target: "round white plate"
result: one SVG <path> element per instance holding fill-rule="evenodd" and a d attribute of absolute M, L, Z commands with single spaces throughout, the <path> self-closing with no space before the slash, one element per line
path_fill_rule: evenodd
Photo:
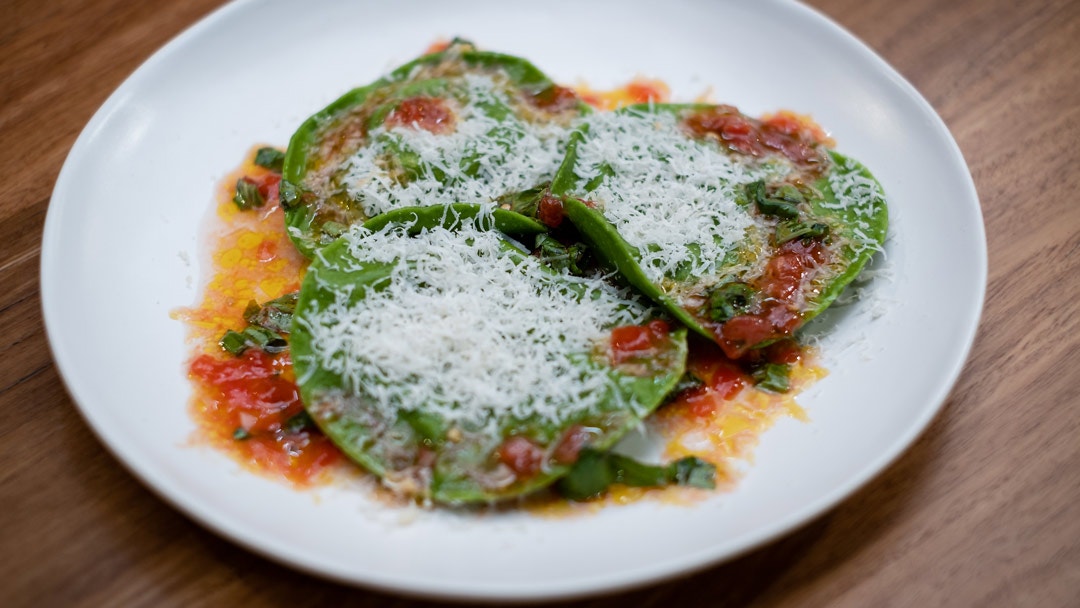
<path fill-rule="evenodd" d="M 227 5 L 179 36 L 139 68 L 98 111 L 76 142 L 58 179 L 47 218 L 42 254 L 42 297 L 46 324 L 57 364 L 87 422 L 124 463 L 170 502 L 214 530 L 267 556 L 333 579 L 416 594 L 491 599 L 563 597 L 638 585 L 717 562 L 750 549 L 824 512 L 879 472 L 918 436 L 944 401 L 967 356 L 980 314 L 986 275 L 985 241 L 977 196 L 963 159 L 942 121 L 912 87 L 863 44 L 821 15 L 792 1 L 674 1 L 662 6 L 645 0 L 505 2 L 496 1 L 324 2 L 245 1 Z M 375 503 L 363 489 L 337 486 L 302 492 L 249 473 L 213 449 L 192 446 L 184 327 L 168 313 L 198 301 L 202 221 L 212 203 L 214 187 L 254 143 L 284 144 L 300 121 L 346 91 L 417 55 L 432 41 L 459 35 L 487 48 L 526 56 L 562 83 L 584 80 L 597 87 L 620 84 L 639 74 L 665 79 L 682 100 L 711 89 L 715 98 L 754 114 L 787 107 L 812 115 L 836 137 L 839 150 L 863 161 L 885 185 L 893 221 L 884 276 L 869 283 L 867 297 L 817 323 L 829 375 L 800 398 L 812 421 L 784 420 L 765 435 L 738 489 L 689 507 L 647 501 L 586 516 L 547 519 L 519 512 L 473 516 L 438 510 L 406 514 Z"/>

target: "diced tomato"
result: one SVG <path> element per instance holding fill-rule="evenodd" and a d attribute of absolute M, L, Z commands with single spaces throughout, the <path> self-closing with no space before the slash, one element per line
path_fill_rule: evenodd
<path fill-rule="evenodd" d="M 595 108 L 600 108 L 603 106 L 604 102 L 603 98 L 596 94 L 590 93 L 585 93 L 581 95 L 582 101 L 591 106 Z"/>
<path fill-rule="evenodd" d="M 278 251 L 276 242 L 269 240 L 263 240 L 259 245 L 256 252 L 256 256 L 259 261 L 265 263 L 273 260 L 277 255 Z"/>
<path fill-rule="evenodd" d="M 450 47 L 451 41 L 443 39 L 445 40 L 438 40 L 432 43 L 424 52 L 425 55 L 435 54 L 446 50 Z"/>
<path fill-rule="evenodd" d="M 625 90 L 628 95 L 634 103 L 638 103 L 659 102 L 666 98 L 667 92 L 663 84 L 659 82 L 637 80 L 626 85 Z"/>
<path fill-rule="evenodd" d="M 719 405 L 716 395 L 705 386 L 690 389 L 678 397 L 680 401 L 686 404 L 687 411 L 692 418 L 705 419 L 711 417 L 715 412 Z"/>
<path fill-rule="evenodd" d="M 712 378 L 709 383 L 710 389 L 721 398 L 725 400 L 731 399 L 741 391 L 746 382 L 745 373 L 732 363 L 726 363 L 719 366 L 714 373 Z"/>
<path fill-rule="evenodd" d="M 661 320 L 654 320 L 643 326 L 628 326 L 618 327 L 612 330 L 611 339 L 611 356 L 613 364 L 618 365 L 634 359 L 643 358 L 653 355 L 670 333 L 670 329 L 667 323 Z"/>
<path fill-rule="evenodd" d="M 584 446 L 590 436 L 589 432 L 580 425 L 573 425 L 566 430 L 553 452 L 553 457 L 555 461 L 561 464 L 571 464 L 577 461 L 580 451 Z"/>
<path fill-rule="evenodd" d="M 789 305 L 779 302 L 772 302 L 769 306 L 765 307 L 764 314 L 773 328 L 773 335 L 769 338 L 775 338 L 793 333 L 798 328 L 802 321 L 802 318 L 798 311 Z"/>
<path fill-rule="evenodd" d="M 767 361 L 772 363 L 789 364 L 793 364 L 801 360 L 803 356 L 803 351 L 801 346 L 793 339 L 785 339 L 766 347 L 764 356 Z"/>
<path fill-rule="evenodd" d="M 764 120 L 763 124 L 772 128 L 781 133 L 788 135 L 795 135 L 799 133 L 802 128 L 802 123 L 793 115 L 789 113 L 780 113 Z"/>
<path fill-rule="evenodd" d="M 813 130 L 806 128 L 795 118 L 788 115 L 780 115 L 764 122 L 745 116 L 732 106 L 721 105 L 694 113 L 687 117 L 684 123 L 689 130 L 699 136 L 714 134 L 732 150 L 746 155 L 759 156 L 771 152 L 779 152 L 797 164 L 812 167 L 823 162 L 822 153 L 817 149 L 818 141 Z"/>
<path fill-rule="evenodd" d="M 557 113 L 577 107 L 581 100 L 572 89 L 552 84 L 529 98 L 534 106 L 548 112 Z"/>
<path fill-rule="evenodd" d="M 733 359 L 737 359 L 744 355 L 753 346 L 769 338 L 772 333 L 772 326 L 767 320 L 754 315 L 741 315 L 732 318 L 720 326 L 718 334 L 720 345 L 726 355 Z"/>
<path fill-rule="evenodd" d="M 386 118 L 385 124 L 391 127 L 397 126 L 412 127 L 428 131 L 432 133 L 445 133 L 452 130 L 454 123 L 454 114 L 444 99 L 425 97 L 413 97 L 400 102 Z"/>
<path fill-rule="evenodd" d="M 438 453 L 427 447 L 421 447 L 418 451 L 416 459 L 416 463 L 418 466 L 428 468 L 433 466 L 437 459 Z"/>
<path fill-rule="evenodd" d="M 217 391 L 223 400 L 231 408 L 232 420 L 236 427 L 252 433 L 278 430 L 287 419 L 304 410 L 295 384 L 281 376 L 281 364 L 259 349 L 250 348 L 239 357 L 220 360 L 204 354 L 191 363 L 191 373 Z"/>
<path fill-rule="evenodd" d="M 280 174 L 269 172 L 253 179 L 257 186 L 260 193 L 268 202 L 275 203 L 278 197 L 279 185 L 281 178 Z"/>
<path fill-rule="evenodd" d="M 803 323 L 803 317 L 798 308 L 801 304 L 798 298 L 814 266 L 824 263 L 828 252 L 819 241 L 795 239 L 780 246 L 775 255 L 767 264 L 765 271 L 755 286 L 766 298 L 753 313 L 737 316 L 718 326 L 712 325 L 717 340 L 727 356 L 736 359 L 743 357 L 750 349 L 763 342 L 789 336 Z"/>
<path fill-rule="evenodd" d="M 539 472 L 544 456 L 543 450 L 529 439 L 522 436 L 511 436 L 504 441 L 497 450 L 497 454 L 500 461 L 505 464 L 519 477 L 530 477 Z"/>
<path fill-rule="evenodd" d="M 296 386 L 289 378 L 290 361 L 287 354 L 273 356 L 253 347 L 238 357 L 219 358 L 203 354 L 191 362 L 188 370 L 214 406 L 213 419 L 227 436 L 243 431 L 244 437 L 230 441 L 235 449 L 264 468 L 276 471 L 294 481 L 304 483 L 340 458 L 340 451 L 316 428 L 286 429 L 286 422 L 304 410 Z"/>
<path fill-rule="evenodd" d="M 762 288 L 763 292 L 770 297 L 785 301 L 789 301 L 798 292 L 807 269 L 798 255 L 788 253 L 777 255 L 769 261 L 766 267 Z"/>
<path fill-rule="evenodd" d="M 697 418 L 708 418 L 718 409 L 723 401 L 729 400 L 736 396 L 746 384 L 746 375 L 734 362 L 726 361 L 717 366 L 706 384 L 689 390 L 680 396 L 679 400 L 687 405 L 689 414 Z"/>
<path fill-rule="evenodd" d="M 561 199 L 546 194 L 541 197 L 537 212 L 539 221 L 548 227 L 555 228 L 560 226 L 565 216 L 563 204 Z"/>

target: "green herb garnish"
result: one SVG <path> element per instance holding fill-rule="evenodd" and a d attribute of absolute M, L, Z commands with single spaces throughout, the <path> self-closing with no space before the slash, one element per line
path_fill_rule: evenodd
<path fill-rule="evenodd" d="M 682 458 L 667 465 L 649 465 L 623 455 L 589 449 L 584 449 L 567 475 L 558 482 L 557 487 L 560 493 L 567 498 L 578 501 L 597 497 L 615 483 L 636 487 L 662 487 L 671 484 L 710 489 L 715 487 L 715 466 L 695 457 Z"/>
<path fill-rule="evenodd" d="M 240 210 L 247 210 L 253 208 L 261 207 L 265 204 L 265 200 L 260 192 L 257 184 L 251 178 L 243 177 L 236 181 L 236 188 L 233 201 Z"/>
<path fill-rule="evenodd" d="M 788 221 L 782 222 L 777 225 L 775 234 L 776 246 L 795 239 L 809 239 L 822 238 L 828 235 L 830 227 L 826 224 L 818 222 L 795 222 Z"/>
<path fill-rule="evenodd" d="M 240 356 L 249 346 L 246 338 L 242 334 L 229 329 L 218 342 L 223 349 L 236 356 Z"/>
<path fill-rule="evenodd" d="M 748 312 L 755 291 L 748 285 L 740 282 L 730 282 L 722 285 L 712 291 L 709 295 L 707 305 L 707 314 L 709 319 L 717 323 L 722 323 L 738 315 Z"/>
<path fill-rule="evenodd" d="M 244 318 L 249 324 L 258 326 L 279 334 L 285 334 L 289 333 L 293 314 L 299 293 L 294 292 L 266 302 L 261 306 L 253 300 L 249 302 L 244 312 Z"/>
<path fill-rule="evenodd" d="M 579 276 L 585 274 L 580 265 L 588 248 L 584 244 L 576 243 L 568 247 L 548 235 L 542 234 L 536 237 L 536 251 L 541 260 L 553 268 L 559 270 L 566 269 L 572 274 Z"/>
<path fill-rule="evenodd" d="M 317 428 L 313 420 L 310 416 L 307 411 L 301 411 L 287 419 L 282 428 L 286 433 L 295 434 L 305 430 L 312 430 Z"/>
<path fill-rule="evenodd" d="M 254 161 L 256 165 L 267 169 L 281 174 L 285 157 L 284 153 L 272 147 L 262 147 L 256 153 Z"/>
<path fill-rule="evenodd" d="M 797 203 L 783 198 L 770 198 L 767 194 L 764 181 L 759 180 L 748 184 L 744 187 L 748 201 L 754 202 L 758 211 L 764 215 L 778 217 L 786 219 L 797 219 L 799 215 Z M 792 187 L 790 191 L 785 191 L 782 186 L 779 192 L 792 198 L 797 197 L 797 201 L 802 201 L 802 195 Z"/>
<path fill-rule="evenodd" d="M 789 378 L 791 369 L 790 365 L 773 363 L 769 363 L 756 369 L 751 373 L 756 386 L 778 393 L 786 393 L 790 388 L 790 383 Z"/>

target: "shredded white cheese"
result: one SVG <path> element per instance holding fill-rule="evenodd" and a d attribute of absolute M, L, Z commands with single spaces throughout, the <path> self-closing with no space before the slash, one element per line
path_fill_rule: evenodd
<path fill-rule="evenodd" d="M 399 208 L 440 203 L 469 202 L 489 205 L 502 195 L 531 188 L 552 178 L 563 157 L 569 127 L 553 122 L 533 122 L 524 120 L 511 110 L 515 102 L 507 96 L 505 78 L 482 74 L 463 74 L 464 102 L 458 107 L 453 132 L 441 134 L 410 126 L 380 127 L 370 133 L 369 142 L 348 160 L 345 180 L 349 194 L 359 201 L 368 217 Z M 404 180 L 387 166 L 388 158 L 401 150 L 418 155 L 420 174 L 414 179 Z M 497 118 L 491 114 L 506 110 L 507 116 Z"/>
<path fill-rule="evenodd" d="M 743 184 L 767 177 L 773 170 L 770 165 L 744 162 L 725 153 L 716 146 L 695 141 L 681 129 L 675 116 L 665 113 L 599 113 L 588 117 L 588 134 L 577 148 L 578 158 L 574 171 L 579 178 L 576 190 L 584 193 L 587 184 L 604 174 L 602 182 L 585 196 L 599 205 L 606 219 L 612 223 L 627 242 L 639 250 L 643 270 L 656 284 L 675 275 L 680 266 L 690 264 L 690 275 L 700 277 L 715 273 L 727 254 L 745 241 L 748 229 L 758 221 L 745 209 L 736 204 L 736 192 Z"/>
<path fill-rule="evenodd" d="M 419 409 L 439 415 L 448 421 L 492 430 L 499 418 L 537 416 L 556 423 L 612 397 L 611 378 L 601 367 L 582 365 L 614 326 L 641 324 L 652 310 L 634 295 L 598 279 L 554 274 L 529 255 L 508 255 L 504 240 L 496 232 L 479 229 L 474 222 L 468 222 L 456 231 L 437 228 L 409 238 L 403 226 L 390 226 L 376 233 L 355 226 L 345 237 L 356 264 L 330 270 L 351 270 L 376 264 L 391 264 L 389 278 L 375 286 L 322 285 L 336 294 L 332 303 L 302 319 L 311 338 L 313 361 L 308 361 L 343 377 L 346 390 L 357 395 L 384 419 L 394 420 L 398 411 Z M 363 299 L 351 306 L 352 289 L 364 289 Z M 311 272 L 320 273 L 319 263 Z"/>
<path fill-rule="evenodd" d="M 826 208 L 853 211 L 856 219 L 850 229 L 853 250 L 858 253 L 867 250 L 883 252 L 883 248 L 877 239 L 867 233 L 871 228 L 870 220 L 886 206 L 884 194 L 876 181 L 862 174 L 859 165 L 850 159 L 847 159 L 828 174 L 829 184 L 838 202 L 831 204 L 825 201 L 820 204 Z"/>

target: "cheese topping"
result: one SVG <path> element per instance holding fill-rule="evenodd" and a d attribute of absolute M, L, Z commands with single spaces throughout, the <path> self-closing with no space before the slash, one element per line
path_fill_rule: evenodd
<path fill-rule="evenodd" d="M 601 178 L 599 185 L 585 196 L 599 204 L 606 219 L 612 223 L 627 242 L 639 250 L 643 269 L 652 282 L 659 283 L 680 273 L 698 277 L 715 273 L 730 252 L 746 239 L 748 230 L 757 223 L 753 216 L 735 202 L 742 185 L 770 175 L 770 164 L 744 162 L 732 157 L 714 145 L 695 141 L 679 126 L 677 117 L 667 113 L 622 112 L 597 114 L 589 117 L 587 137 L 577 146 L 578 159 L 574 169 L 579 179 L 576 190 L 583 193 L 590 183 Z"/>
<path fill-rule="evenodd" d="M 310 336 L 315 364 L 342 377 L 346 391 L 355 394 L 384 419 L 394 420 L 399 411 L 421 409 L 470 428 L 496 429 L 500 418 L 533 416 L 559 423 L 616 395 L 610 385 L 614 376 L 608 367 L 590 363 L 591 353 L 599 352 L 611 326 L 641 324 L 652 310 L 629 292 L 596 279 L 553 273 L 535 257 L 507 251 L 507 242 L 494 231 L 483 230 L 468 221 L 456 231 L 437 228 L 409 238 L 403 226 L 390 226 L 376 233 L 356 226 L 346 236 L 350 257 L 343 267 L 322 260 L 311 268 L 324 290 L 335 294 L 331 303 L 302 317 Z M 368 268 L 382 263 L 390 266 L 388 278 L 372 286 L 326 284 L 321 272 Z"/>
<path fill-rule="evenodd" d="M 562 160 L 569 127 L 553 122 L 523 120 L 513 105 L 522 103 L 507 96 L 505 77 L 469 73 L 462 75 L 465 102 L 458 107 L 454 132 L 438 134 L 410 126 L 378 127 L 370 133 L 369 144 L 363 147 L 347 161 L 345 181 L 350 195 L 359 202 L 369 217 L 397 208 L 441 203 L 468 202 L 489 205 L 504 194 L 525 190 L 550 180 Z M 387 164 L 393 155 L 415 155 L 415 175 L 402 176 Z"/>
<path fill-rule="evenodd" d="M 862 174 L 860 166 L 851 159 L 847 159 L 828 175 L 829 184 L 835 195 L 837 202 L 832 204 L 825 201 L 819 204 L 828 209 L 842 209 L 854 211 L 856 218 L 850 228 L 853 250 L 858 253 L 867 250 L 884 251 L 882 244 L 873 236 L 866 233 L 871 229 L 870 219 L 881 213 L 886 204 L 884 194 L 877 181 Z"/>

